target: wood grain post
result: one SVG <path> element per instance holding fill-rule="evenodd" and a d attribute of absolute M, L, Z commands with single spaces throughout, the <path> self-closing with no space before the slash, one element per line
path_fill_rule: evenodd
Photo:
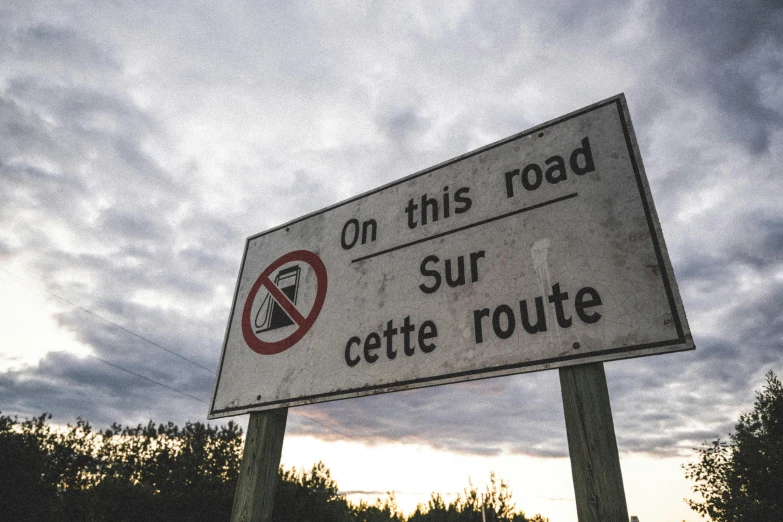
<path fill-rule="evenodd" d="M 271 520 L 275 493 L 278 480 L 277 474 L 280 463 L 288 409 L 280 409 L 251 413 L 248 426 L 244 450 L 232 511 L 231 522 L 267 522 Z"/>
<path fill-rule="evenodd" d="M 559 368 L 562 395 L 578 518 L 579 522 L 629 522 L 628 513 L 606 380 L 602 362 Z"/>

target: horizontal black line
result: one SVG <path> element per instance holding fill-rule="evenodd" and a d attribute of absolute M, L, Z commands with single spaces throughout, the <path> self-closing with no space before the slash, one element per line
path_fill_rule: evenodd
<path fill-rule="evenodd" d="M 489 218 L 448 231 L 436 234 L 406 243 L 361 257 L 352 260 L 352 264 L 408 247 L 469 229 L 529 211 L 537 209 L 575 197 L 577 197 L 578 193 L 572 193 L 557 198 L 533 205 L 525 207 L 497 216 Z"/>

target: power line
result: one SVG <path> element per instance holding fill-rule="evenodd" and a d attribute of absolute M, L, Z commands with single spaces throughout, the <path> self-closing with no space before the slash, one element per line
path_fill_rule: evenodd
<path fill-rule="evenodd" d="M 105 322 L 166 352 L 190 363 L 216 376 L 215 371 L 200 364 L 172 350 L 168 349 L 157 343 L 120 325 L 115 322 L 108 319 L 53 292 L 46 288 L 41 288 L 39 284 L 34 284 L 34 288 L 41 290 L 67 303 L 72 306 Z M 15 277 L 29 286 L 33 285 L 32 281 L 13 272 L 0 265 L 0 269 Z"/>
<path fill-rule="evenodd" d="M 87 356 L 110 366 L 123 371 L 140 378 L 158 385 L 180 394 L 188 397 L 204 404 L 208 404 L 207 402 L 194 396 L 179 390 L 160 382 L 112 363 L 93 355 L 89 354 Z"/>
<path fill-rule="evenodd" d="M 205 367 L 196 362 L 166 348 L 157 343 L 146 338 L 100 315 L 46 289 L 41 289 L 39 285 L 35 285 L 37 290 L 43 290 L 53 296 L 107 323 L 156 347 L 178 357 L 199 367 L 213 374 L 217 373 Z M 160 386 L 204 404 L 209 404 L 206 401 L 153 379 L 113 363 L 91 354 L 87 354 L 87 356 L 114 368 L 125 372 L 152 383 Z M 301 412 L 293 411 L 291 413 L 302 417 L 328 430 L 351 440 L 355 440 L 355 438 L 320 421 Z M 0 265 L 0 269 L 28 284 L 28 279 L 18 275 Z M 0 320 L 3 319 L 7 322 L 14 322 L 0 316 Z M 20 328 L 25 328 L 22 324 L 17 324 Z"/>
<path fill-rule="evenodd" d="M 91 354 L 85 354 L 89 357 L 112 367 L 123 371 L 140 378 L 166 388 L 170 390 L 196 400 L 202 403 L 207 404 L 205 401 L 160 382 L 133 371 L 116 364 L 110 362 Z M 27 327 L 17 322 L 0 315 L 0 320 L 17 327 L 23 330 L 27 330 Z M 33 335 L 37 335 L 37 333 L 33 331 Z"/>
<path fill-rule="evenodd" d="M 87 354 L 87 356 L 114 368 L 125 372 L 139 378 L 165 388 L 174 392 L 195 400 L 203 404 L 209 404 L 208 402 L 161 382 L 143 375 L 111 362 L 91 354 Z M 316 419 L 297 411 L 292 411 L 291 413 L 304 418 L 323 427 L 328 430 L 347 438 L 354 440 L 354 438 Z M 18 327 L 23 330 L 27 330 L 26 326 L 0 315 L 0 320 Z"/>
<path fill-rule="evenodd" d="M 300 412 L 293 411 L 292 413 L 303 417 L 308 420 L 320 425 L 328 430 L 351 440 L 356 440 L 355 438 L 332 427 L 314 418 L 308 416 Z"/>

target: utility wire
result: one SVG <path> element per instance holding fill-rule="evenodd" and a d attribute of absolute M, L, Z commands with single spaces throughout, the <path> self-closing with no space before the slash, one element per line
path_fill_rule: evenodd
<path fill-rule="evenodd" d="M 44 288 L 37 284 L 33 287 L 38 290 L 42 290 L 51 295 L 109 324 L 154 346 L 195 365 L 215 375 L 215 372 L 175 352 L 164 347 L 159 344 L 124 327 L 102 316 Z M 152 383 L 160 386 L 204 404 L 209 404 L 206 401 L 153 379 L 93 355 L 87 354 L 88 357 Z M 301 412 L 293 411 L 291 413 L 302 417 L 321 426 L 327 430 L 342 436 L 351 440 L 355 440 L 355 438 L 320 421 Z M 25 283 L 29 286 L 33 286 L 29 280 L 13 272 L 0 265 L 0 269 Z M 0 319 L 4 319 L 7 322 L 14 323 L 1 315 Z M 24 328 L 21 324 L 17 324 L 17 326 Z"/>
<path fill-rule="evenodd" d="M 306 415 L 300 412 L 292 411 L 292 413 L 303 417 L 308 420 L 317 424 L 325 428 L 330 431 L 331 431 L 348 439 L 352 440 L 356 440 L 355 438 L 326 424 L 316 419 Z"/>
<path fill-rule="evenodd" d="M 112 367 L 123 371 L 150 382 L 166 388 L 170 390 L 196 400 L 202 403 L 207 404 L 205 401 L 160 382 L 133 371 L 116 364 L 110 362 L 91 354 L 85 354 L 89 357 Z M 0 315 L 0 320 L 24 330 L 27 330 L 25 326 L 4 316 Z M 35 336 L 36 332 L 31 333 Z"/>
<path fill-rule="evenodd" d="M 88 354 L 88 357 L 99 361 L 105 364 L 128 373 L 135 376 L 158 385 L 180 394 L 188 397 L 204 404 L 208 404 L 207 402 L 185 392 L 179 390 L 160 382 L 112 363 L 93 355 Z"/>
<path fill-rule="evenodd" d="M 39 284 L 33 284 L 30 280 L 15 273 L 0 265 L 1 270 L 15 277 L 29 286 L 32 286 L 40 291 L 44 291 L 49 294 L 92 316 L 113 326 L 164 351 L 190 363 L 214 375 L 217 373 L 215 371 L 200 364 L 172 350 L 168 349 L 157 343 L 120 325 L 115 322 L 110 320 L 51 291 L 46 288 L 42 288 Z"/>

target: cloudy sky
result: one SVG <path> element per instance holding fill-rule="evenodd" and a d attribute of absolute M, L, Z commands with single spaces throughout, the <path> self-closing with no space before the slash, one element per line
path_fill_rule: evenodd
<path fill-rule="evenodd" d="M 695 520 L 680 499 L 689 494 L 686 482 L 669 487 L 699 442 L 730 431 L 740 412 L 749 408 L 767 370 L 783 373 L 783 182 L 783 9 L 777 1 L 631 2 L 468 2 L 237 2 L 230 5 L 195 2 L 8 2 L 0 12 L 0 411 L 26 417 L 50 411 L 57 422 L 72 422 L 78 415 L 96 424 L 205 420 L 246 237 L 624 91 L 697 349 L 691 352 L 605 363 L 631 512 L 645 522 L 666 517 Z M 284 459 L 296 464 L 323 457 L 345 489 L 397 490 L 400 501 L 420 491 L 403 479 L 359 480 L 361 466 L 349 466 L 350 455 L 411 467 L 432 458 L 432 469 L 447 470 L 446 461 L 463 463 L 447 472 L 465 486 L 472 465 L 502 471 L 513 462 L 554 479 L 550 492 L 536 493 L 533 484 L 512 481 L 520 508 L 562 520 L 576 520 L 557 372 L 543 372 L 297 408 L 290 413 Z M 433 470 L 422 492 L 456 487 Z"/>

